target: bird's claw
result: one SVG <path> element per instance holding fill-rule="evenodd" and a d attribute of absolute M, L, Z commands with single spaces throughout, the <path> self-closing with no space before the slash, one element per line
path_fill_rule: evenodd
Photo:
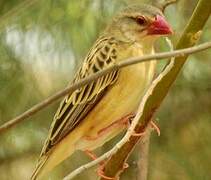
<path fill-rule="evenodd" d="M 101 166 L 97 169 L 97 172 L 98 176 L 102 177 L 103 179 L 110 180 L 114 180 L 117 178 L 113 177 L 106 176 L 103 170 L 103 168 L 105 167 Z"/>
<path fill-rule="evenodd" d="M 117 180 L 117 177 L 112 177 L 106 176 L 103 170 L 104 169 L 104 165 L 102 165 L 98 168 L 97 172 L 98 176 L 99 176 L 107 180 Z M 129 167 L 128 163 L 124 163 L 122 170 L 124 170 L 128 168 Z"/>
<path fill-rule="evenodd" d="M 159 128 L 152 120 L 150 123 L 153 129 L 157 132 L 157 133 L 159 137 L 161 133 Z"/>

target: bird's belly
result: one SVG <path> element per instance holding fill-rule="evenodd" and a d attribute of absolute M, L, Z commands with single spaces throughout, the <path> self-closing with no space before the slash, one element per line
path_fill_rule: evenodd
<path fill-rule="evenodd" d="M 90 137 L 97 137 L 99 132 L 107 127 L 116 121 L 126 116 L 131 113 L 135 113 L 137 109 L 142 97 L 144 92 L 152 79 L 154 74 L 155 62 L 151 60 L 151 62 L 144 63 L 127 67 L 122 70 L 117 81 L 106 93 L 100 101 L 91 112 L 87 115 L 78 128 L 82 128 L 80 132 L 83 132 L 83 137 L 89 136 Z M 110 139 L 116 135 L 126 127 L 124 126 L 116 126 L 116 128 L 109 130 L 109 132 L 102 136 L 101 136 L 95 140 L 88 142 L 84 139 L 77 143 L 77 149 L 94 149 L 97 147 L 102 145 L 106 141 Z"/>

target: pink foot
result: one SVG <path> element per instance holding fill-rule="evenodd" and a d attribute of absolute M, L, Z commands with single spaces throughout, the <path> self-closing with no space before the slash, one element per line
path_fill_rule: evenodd
<path fill-rule="evenodd" d="M 106 176 L 103 170 L 104 169 L 104 165 L 102 165 L 98 168 L 97 172 L 98 176 L 99 176 L 105 179 L 110 180 L 116 180 L 117 178 L 116 177 L 112 177 Z M 124 163 L 122 170 L 123 171 L 129 167 L 128 163 Z"/>
<path fill-rule="evenodd" d="M 84 150 L 84 153 L 93 160 L 96 160 L 98 158 L 97 155 L 93 152 L 89 150 Z M 98 164 L 102 165 L 104 164 L 104 161 L 103 161 Z"/>
<path fill-rule="evenodd" d="M 99 169 L 98 167 L 97 172 L 98 176 L 99 176 L 107 180 L 116 180 L 116 177 L 110 177 L 105 175 L 104 170 L 103 172 L 105 162 L 103 160 L 100 164 Z M 97 155 L 92 152 L 93 151 L 88 150 L 84 150 L 85 155 L 86 154 L 93 160 L 97 159 Z M 129 167 L 128 163 L 124 163 L 122 171 L 123 170 L 124 170 L 128 168 Z"/>
<path fill-rule="evenodd" d="M 108 180 L 114 180 L 117 178 L 113 177 L 106 176 L 103 170 L 103 167 L 99 167 L 97 171 L 98 176 Z"/>
<path fill-rule="evenodd" d="M 153 129 L 157 132 L 157 133 L 159 137 L 161 133 L 159 127 L 152 121 L 150 122 Z"/>
<path fill-rule="evenodd" d="M 104 167 L 104 163 L 106 162 L 101 162 L 99 168 L 98 167 L 97 172 L 98 176 L 99 176 L 105 179 L 110 180 L 115 180 L 115 178 L 106 176 L 103 171 Z M 97 159 L 96 153 L 95 155 L 92 151 L 88 150 L 84 150 L 84 153 L 87 155 L 93 160 Z"/>
<path fill-rule="evenodd" d="M 84 150 L 84 153 L 88 156 L 93 160 L 97 159 L 97 155 L 92 152 L 93 151 L 88 150 Z"/>

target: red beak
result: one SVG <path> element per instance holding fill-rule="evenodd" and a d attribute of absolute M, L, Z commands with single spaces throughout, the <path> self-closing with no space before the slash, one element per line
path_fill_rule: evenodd
<path fill-rule="evenodd" d="M 154 22 L 151 22 L 153 23 L 149 26 L 148 31 L 148 35 L 163 35 L 172 34 L 173 32 L 170 26 L 164 18 L 165 17 L 163 17 L 159 15 L 157 15 Z"/>

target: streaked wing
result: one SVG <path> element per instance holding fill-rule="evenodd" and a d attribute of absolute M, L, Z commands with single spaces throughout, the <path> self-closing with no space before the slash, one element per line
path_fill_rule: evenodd
<path fill-rule="evenodd" d="M 118 71 L 114 71 L 99 78 L 93 82 L 86 85 L 76 90 L 69 95 L 65 97 L 55 115 L 50 131 L 49 136 L 43 149 L 41 155 L 45 154 L 56 144 L 76 127 L 82 120 L 87 114 L 96 104 L 105 93 L 108 86 L 109 86 L 115 82 L 118 76 Z M 88 54 L 81 67 L 74 78 L 73 83 L 74 83 L 109 66 L 114 64 L 116 60 L 117 56 L 116 47 L 117 43 L 114 38 L 110 37 L 102 37 L 97 40 L 95 44 Z"/>

